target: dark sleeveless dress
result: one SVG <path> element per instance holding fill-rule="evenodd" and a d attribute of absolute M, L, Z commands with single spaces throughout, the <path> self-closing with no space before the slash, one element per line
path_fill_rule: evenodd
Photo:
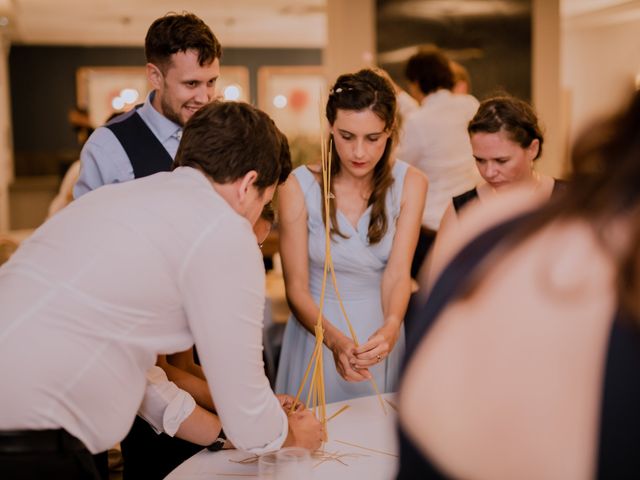
<path fill-rule="evenodd" d="M 597 474 L 597 479 L 640 479 L 640 332 L 634 323 L 638 321 L 618 313 L 613 322 L 609 338 L 603 382 L 599 432 Z M 533 214 L 525 214 L 490 229 L 477 237 L 461 250 L 438 279 L 426 303 L 415 308 L 412 314 L 411 331 L 407 332 L 407 340 L 405 362 L 406 366 L 443 309 L 460 294 L 465 287 L 465 281 L 481 262 L 499 243 Z M 450 479 L 427 457 L 419 451 L 399 426 L 400 462 L 397 480 L 416 479 Z"/>
<path fill-rule="evenodd" d="M 453 197 L 452 200 L 456 213 L 459 213 L 462 208 L 468 203 L 473 200 L 478 198 L 478 192 L 475 186 L 472 190 L 467 191 L 460 195 Z M 565 190 L 568 182 L 554 178 L 554 185 L 552 191 L 552 196 L 556 195 L 560 192 Z"/>

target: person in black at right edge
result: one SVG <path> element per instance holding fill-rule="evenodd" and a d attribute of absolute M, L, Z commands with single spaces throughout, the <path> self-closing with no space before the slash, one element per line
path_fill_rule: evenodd
<path fill-rule="evenodd" d="M 416 309 L 414 322 L 422 326 L 408 340 L 405 373 L 399 390 L 401 463 L 397 479 L 428 479 L 455 478 L 474 479 L 555 478 L 567 480 L 593 478 L 610 479 L 637 478 L 640 471 L 640 226 L 640 92 L 636 93 L 627 109 L 614 118 L 586 132 L 573 151 L 573 178 L 565 191 L 546 202 L 541 194 L 535 201 L 528 192 L 514 191 L 471 208 L 461 224 L 460 236 L 450 243 L 447 254 L 451 261 L 438 278 L 425 305 Z"/>

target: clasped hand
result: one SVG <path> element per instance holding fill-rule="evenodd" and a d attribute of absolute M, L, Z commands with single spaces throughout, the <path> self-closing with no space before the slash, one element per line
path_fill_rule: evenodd
<path fill-rule="evenodd" d="M 353 341 L 345 336 L 337 342 L 332 349 L 337 371 L 346 381 L 357 382 L 368 380 L 372 378 L 369 368 L 380 362 L 386 358 L 392 350 L 398 338 L 398 329 L 393 326 L 388 325 L 384 325 L 370 336 L 367 342 L 357 347 Z"/>

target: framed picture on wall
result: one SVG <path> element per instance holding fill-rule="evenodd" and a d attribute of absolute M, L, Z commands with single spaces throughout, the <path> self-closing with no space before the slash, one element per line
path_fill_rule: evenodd
<path fill-rule="evenodd" d="M 287 135 L 290 144 L 293 163 L 296 165 L 320 161 L 320 131 L 325 125 L 324 108 L 327 92 L 327 85 L 321 66 L 265 66 L 258 69 L 258 106 L 272 117 L 277 126 Z"/>
<path fill-rule="evenodd" d="M 250 102 L 250 91 L 249 68 L 242 66 L 220 66 L 220 76 L 216 84 L 216 91 L 227 100 Z"/>
<path fill-rule="evenodd" d="M 114 112 L 123 112 L 128 110 L 138 103 L 142 103 L 151 88 L 147 81 L 145 67 L 137 67 L 119 66 L 117 67 L 80 67 L 76 73 L 76 84 L 77 106 L 88 111 L 91 124 L 95 127 L 103 125 L 108 117 Z"/>

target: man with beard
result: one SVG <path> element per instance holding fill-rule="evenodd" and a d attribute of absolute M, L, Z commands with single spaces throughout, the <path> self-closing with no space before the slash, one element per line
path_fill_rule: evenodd
<path fill-rule="evenodd" d="M 81 175 L 74 188 L 74 199 L 103 185 L 122 182 L 169 170 L 178 147 L 184 124 L 196 111 L 214 98 L 216 81 L 219 75 L 222 47 L 208 26 L 198 17 L 190 13 L 180 14 L 169 14 L 154 21 L 148 31 L 145 39 L 146 71 L 148 80 L 153 88 L 143 104 L 97 129 L 89 138 L 81 152 Z"/>
<path fill-rule="evenodd" d="M 154 21 L 149 28 L 145 39 L 146 71 L 148 80 L 153 88 L 144 103 L 100 127 L 89 137 L 81 152 L 81 172 L 74 188 L 74 199 L 104 185 L 123 182 L 170 170 L 180 142 L 184 125 L 197 110 L 214 100 L 216 83 L 220 70 L 221 45 L 208 26 L 193 13 L 178 14 L 170 13 Z M 196 404 L 211 412 L 215 410 L 202 369 L 194 364 L 192 349 L 178 354 L 158 357 L 157 365 L 162 368 L 148 371 L 145 398 L 140 414 L 144 419 L 137 417 L 130 433 L 122 443 L 125 478 L 138 478 L 142 471 L 148 479 L 162 478 L 179 463 L 201 449 L 202 445 L 180 440 L 180 426 L 193 410 Z M 97 456 L 96 460 L 104 474 L 106 461 L 104 456 Z M 213 424 L 218 421 L 211 415 L 205 423 Z M 150 458 L 162 459 L 153 463 L 155 470 L 150 468 Z M 152 412 L 144 408 L 153 404 Z"/>

